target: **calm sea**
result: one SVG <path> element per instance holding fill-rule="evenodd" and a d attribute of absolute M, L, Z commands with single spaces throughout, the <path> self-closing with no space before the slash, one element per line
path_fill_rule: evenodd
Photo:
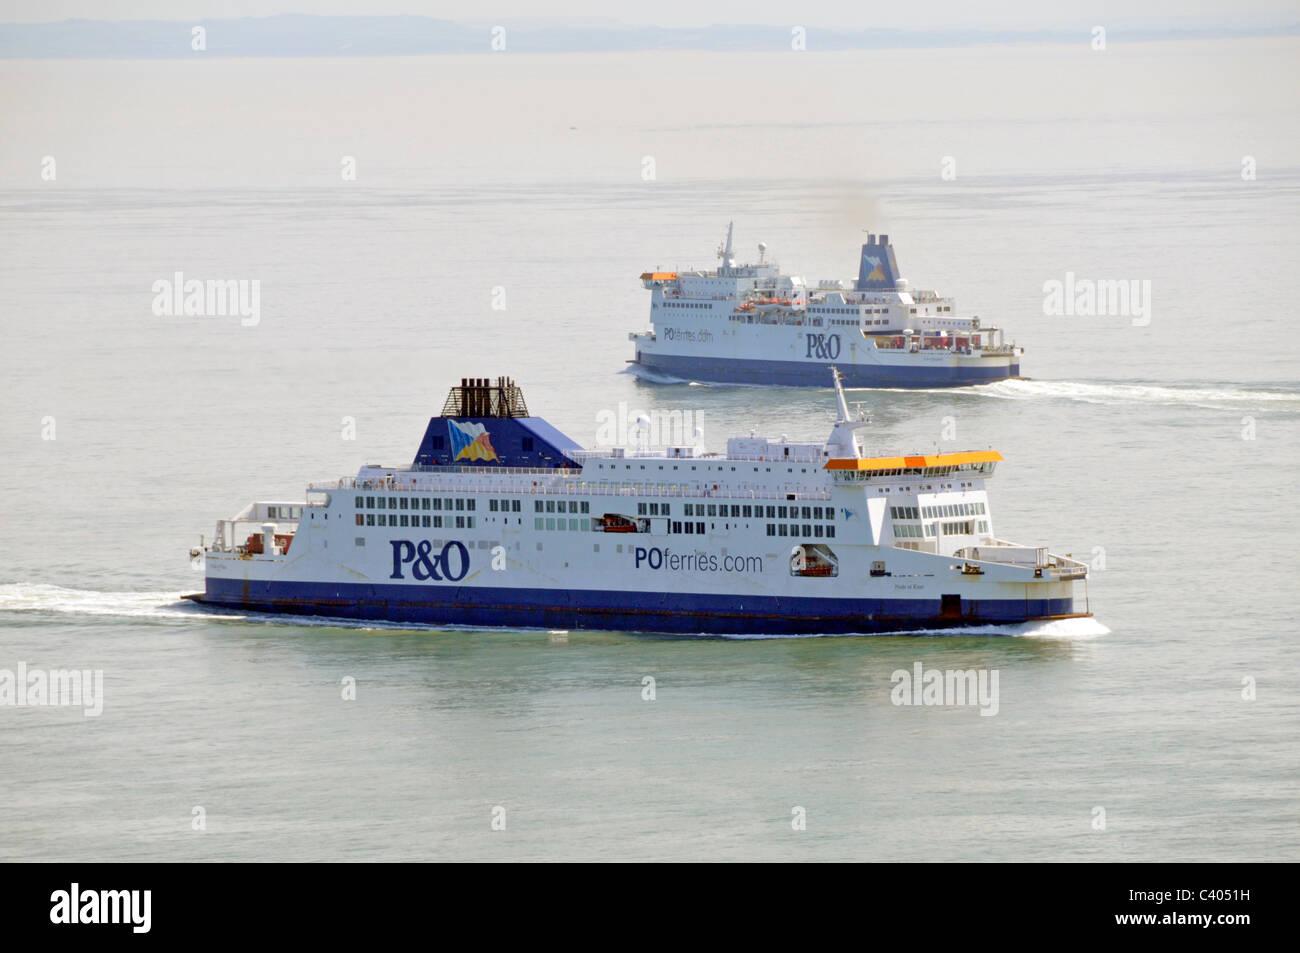
<path fill-rule="evenodd" d="M 1300 299 L 1300 134 L 1296 40 L 1088 47 L 837 53 L 497 56 L 322 61 L 0 62 L 1 456 L 9 464 L 0 529 L 0 668 L 102 670 L 104 710 L 0 706 L 0 859 L 521 859 L 1300 860 L 1300 722 L 1295 495 L 1300 454 L 1300 376 L 1293 304 Z M 1025 347 L 1024 380 L 954 391 L 853 393 L 875 420 L 867 442 L 882 451 L 996 447 L 1007 458 L 990 487 L 999 533 L 1093 562 L 1088 595 L 1096 620 L 938 636 L 707 640 L 612 633 L 420 630 L 204 613 L 177 599 L 203 585 L 186 552 L 252 498 L 299 498 L 306 482 L 411 459 L 425 423 L 460 376 L 514 376 L 534 411 L 586 444 L 610 415 L 688 411 L 712 447 L 748 430 L 822 440 L 834 419 L 831 392 L 653 383 L 625 374 L 629 332 L 648 323 L 642 270 L 709 265 L 730 219 L 744 258 L 762 240 L 782 266 L 813 278 L 854 276 L 863 230 L 890 233 L 912 286 L 945 292 Z M 260 282 L 260 320 L 155 316 L 152 284 L 175 274 Z M 893 705 L 891 674 L 923 667 L 999 671 L 999 710 Z M 1044 282 L 1078 278 L 1150 282 L 1149 315 L 1045 315 Z"/>

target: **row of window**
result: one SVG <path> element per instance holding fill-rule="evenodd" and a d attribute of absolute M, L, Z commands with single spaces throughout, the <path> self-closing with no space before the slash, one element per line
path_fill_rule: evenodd
<path fill-rule="evenodd" d="M 984 502 L 949 504 L 922 507 L 904 506 L 889 506 L 891 519 L 908 519 L 912 520 L 975 515 L 984 515 L 986 511 Z"/>
<path fill-rule="evenodd" d="M 685 516 L 735 518 L 804 519 L 835 520 L 834 506 L 792 506 L 685 503 L 683 507 Z M 355 496 L 356 509 L 389 510 L 460 511 L 476 511 L 476 499 L 470 498 Z M 534 500 L 535 513 L 561 513 L 588 514 L 591 510 L 589 501 L 563 500 Z M 672 504 L 665 502 L 638 502 L 638 516 L 672 516 Z M 489 512 L 521 512 L 521 500 L 488 499 Z M 268 507 L 270 518 L 300 518 L 301 507 Z"/>
<path fill-rule="evenodd" d="M 473 498 L 402 497 L 368 496 L 355 496 L 356 509 L 399 510 L 413 510 L 438 511 L 442 510 L 475 511 L 477 501 Z"/>
<path fill-rule="evenodd" d="M 664 302 L 664 306 L 674 308 L 708 309 L 711 305 L 702 303 L 688 302 L 684 302 L 668 300 Z"/>
<path fill-rule="evenodd" d="M 702 504 L 684 504 L 684 513 L 688 516 L 730 517 L 735 518 L 800 519 L 835 520 L 835 507 L 826 506 L 801 506 Z"/>
<path fill-rule="evenodd" d="M 968 520 L 930 524 L 905 523 L 897 522 L 893 524 L 893 536 L 898 539 L 906 539 L 935 538 L 935 528 L 940 526 L 944 535 L 971 535 L 977 532 L 982 533 L 988 533 L 989 528 L 988 522 L 983 520 L 976 521 Z"/>
<path fill-rule="evenodd" d="M 579 513 L 586 514 L 590 512 L 590 505 L 588 501 L 558 500 L 535 500 L 535 513 Z"/>
<path fill-rule="evenodd" d="M 723 466 L 704 466 L 703 470 L 708 471 L 726 472 L 729 468 L 729 472 L 736 472 L 736 466 L 725 467 Z M 689 489 L 687 486 L 674 484 L 658 484 L 659 488 L 674 491 L 680 490 L 685 491 Z M 633 486 L 639 492 L 643 489 L 643 485 L 639 483 L 635 484 L 622 483 L 617 485 L 624 487 Z M 783 447 L 784 452 L 782 457 L 787 458 L 787 463 L 790 456 L 790 447 Z M 607 467 L 612 470 L 617 470 L 618 465 L 610 463 Z M 632 470 L 632 464 L 623 464 L 625 470 Z M 598 469 L 605 469 L 607 464 L 599 463 L 597 465 Z M 639 470 L 646 470 L 648 465 L 640 463 Z M 679 465 L 672 465 L 670 470 L 675 471 L 679 470 Z M 689 470 L 694 471 L 700 468 L 695 465 L 690 465 Z M 769 466 L 764 468 L 764 472 L 772 473 L 772 468 Z M 808 469 L 805 467 L 800 470 L 801 473 L 809 473 Z M 756 473 L 761 471 L 756 465 L 752 471 Z M 661 464 L 656 468 L 661 471 L 666 468 Z M 792 473 L 794 469 L 788 467 L 787 472 Z M 742 486 L 742 490 L 748 487 Z M 657 484 L 650 484 L 651 487 Z M 813 471 L 816 472 L 815 466 Z"/>
<path fill-rule="evenodd" d="M 582 531 L 590 529 L 590 521 L 577 518 L 549 517 L 535 517 L 535 530 L 567 531 Z"/>
<path fill-rule="evenodd" d="M 986 515 L 986 507 L 984 502 L 974 502 L 972 503 L 948 504 L 923 507 L 923 516 L 928 519 L 933 518 Z M 911 508 L 913 515 L 916 508 Z M 911 518 L 917 518 L 914 514 Z"/>
<path fill-rule="evenodd" d="M 301 518 L 302 506 L 285 506 L 271 505 L 267 507 L 268 515 L 268 519 L 297 520 Z"/>
<path fill-rule="evenodd" d="M 835 538 L 835 526 L 818 524 L 788 524 L 784 523 L 770 524 L 766 526 L 767 536 L 816 538 Z"/>
<path fill-rule="evenodd" d="M 957 464 L 948 466 L 926 467 L 890 468 L 855 471 L 836 471 L 835 480 L 848 482 L 867 481 L 873 478 L 897 476 L 934 477 L 949 476 L 957 472 L 971 472 L 985 474 L 994 473 L 995 462 L 989 462 Z"/>
<path fill-rule="evenodd" d="M 889 308 L 864 308 L 860 309 L 854 308 L 813 307 L 808 309 L 811 313 L 824 314 L 889 314 Z"/>
<path fill-rule="evenodd" d="M 354 523 L 358 526 L 445 528 L 471 529 L 475 528 L 475 516 L 456 515 L 453 522 L 453 516 L 432 515 L 414 515 L 390 513 L 356 513 Z"/>

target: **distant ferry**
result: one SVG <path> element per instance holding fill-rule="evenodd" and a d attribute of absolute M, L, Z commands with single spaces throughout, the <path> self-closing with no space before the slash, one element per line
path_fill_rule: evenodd
<path fill-rule="evenodd" d="M 767 260 L 765 244 L 759 243 L 759 263 L 738 265 L 733 250 L 733 226 L 729 224 L 725 245 L 717 250 L 722 264 L 714 271 L 648 272 L 641 274 L 642 285 L 652 292 L 649 330 L 628 334 L 636 352 L 629 363 L 651 372 L 683 380 L 824 387 L 830 364 L 839 368 L 848 387 L 922 388 L 967 385 L 1019 377 L 1022 348 L 1005 343 L 1001 329 L 982 325 L 978 317 L 956 315 L 954 299 L 911 288 L 899 275 L 894 249 L 887 235 L 870 235 L 862 248 L 857 281 L 823 280 L 812 288 L 799 276 L 781 274 L 777 264 Z"/>
<path fill-rule="evenodd" d="M 520 389 L 510 381 L 466 380 L 452 388 L 441 415 L 431 418 L 412 464 L 397 467 L 363 466 L 355 477 L 308 487 L 304 500 L 255 502 L 217 525 L 214 540 L 190 552 L 205 563 L 206 590 L 188 597 L 205 605 L 252 611 L 443 625 L 740 634 L 870 633 L 1083 616 L 1073 590 L 1088 574 L 1081 562 L 997 538 L 984 484 L 1001 456 L 992 451 L 868 457 L 857 434 L 867 423 L 851 419 L 840 382 L 827 370 L 837 389 L 839 418 L 825 444 L 748 436 L 730 438 L 723 454 L 688 445 L 658 450 L 585 450 L 527 409 Z"/>

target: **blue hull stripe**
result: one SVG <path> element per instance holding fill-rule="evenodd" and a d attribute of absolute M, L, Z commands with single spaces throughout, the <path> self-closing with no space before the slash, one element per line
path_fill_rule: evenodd
<path fill-rule="evenodd" d="M 961 615 L 941 615 L 939 599 L 860 599 L 736 596 L 660 592 L 655 593 L 442 586 L 426 587 L 345 583 L 246 582 L 209 578 L 201 603 L 250 611 L 328 616 L 354 619 L 444 625 L 696 633 L 763 634 L 867 633 L 992 623 L 1001 624 L 1075 615 L 1073 598 L 961 601 Z"/>
<path fill-rule="evenodd" d="M 830 378 L 826 369 L 833 364 L 844 374 L 846 387 L 880 387 L 921 388 L 968 385 L 1019 377 L 1019 363 L 1005 364 L 980 361 L 952 367 L 857 365 L 846 362 L 763 361 L 749 359 L 701 358 L 640 352 L 637 364 L 648 369 L 683 379 L 716 382 L 825 387 Z"/>

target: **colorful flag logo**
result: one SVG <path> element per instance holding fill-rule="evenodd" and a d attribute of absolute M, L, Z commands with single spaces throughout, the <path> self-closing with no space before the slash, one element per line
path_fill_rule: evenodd
<path fill-rule="evenodd" d="M 449 433 L 451 441 L 454 461 L 466 460 L 475 461 L 500 461 L 490 442 L 489 436 L 483 425 L 469 422 L 461 423 L 449 420 Z"/>

